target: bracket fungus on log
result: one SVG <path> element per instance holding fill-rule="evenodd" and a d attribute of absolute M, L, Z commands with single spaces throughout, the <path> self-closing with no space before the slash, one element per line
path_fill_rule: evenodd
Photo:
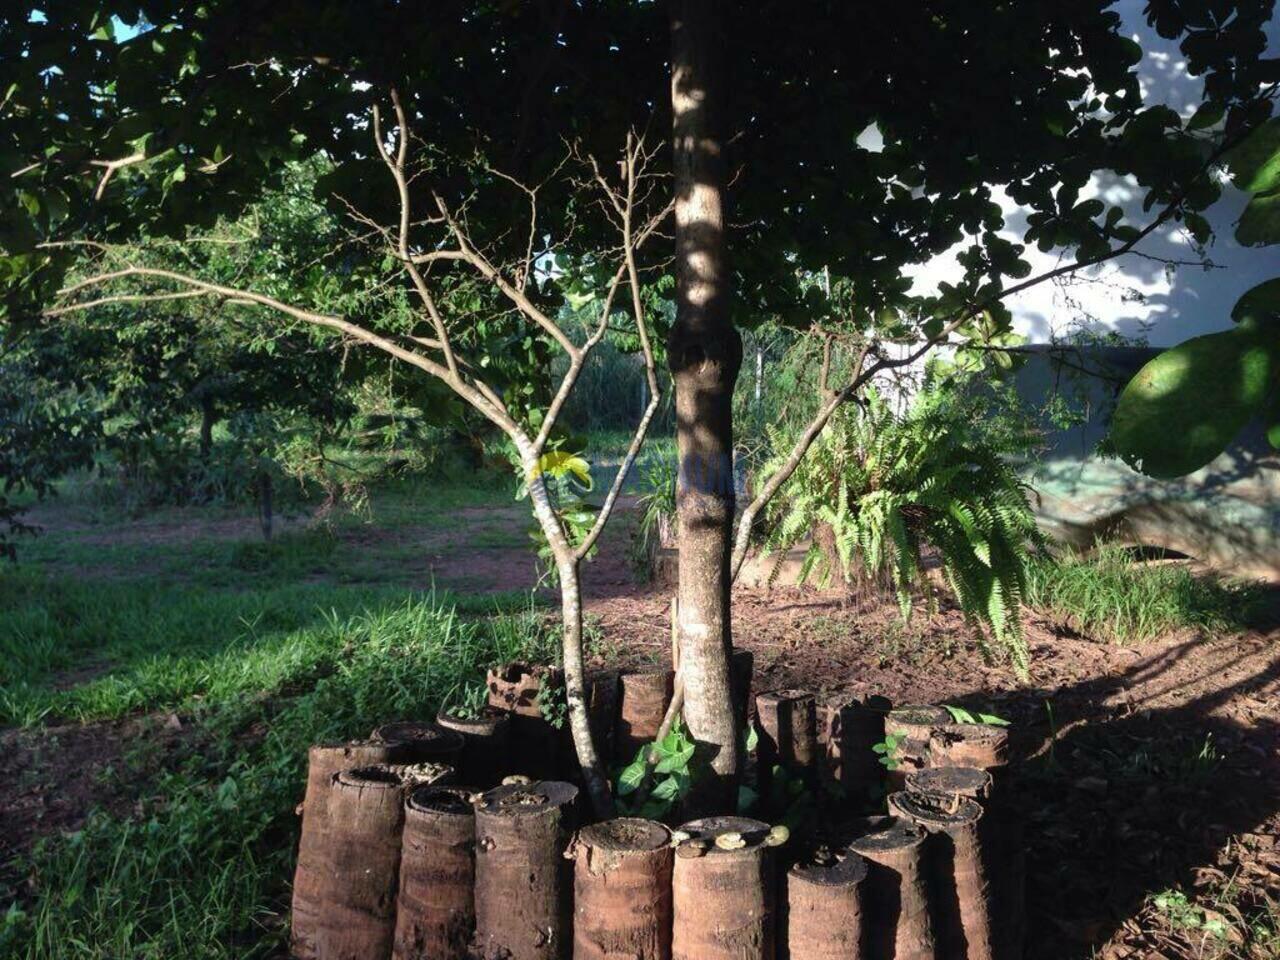
<path fill-rule="evenodd" d="M 564 960 L 570 955 L 572 921 L 570 872 L 564 853 L 568 845 L 578 788 L 558 780 L 504 785 L 484 793 L 476 807 L 475 947 L 480 960 Z"/>
<path fill-rule="evenodd" d="M 775 955 L 776 933 L 775 859 L 770 825 L 748 818 L 727 816 L 698 819 L 682 825 L 677 832 L 688 837 L 677 846 L 673 872 L 673 960 L 771 960 Z"/>
<path fill-rule="evenodd" d="M 671 831 L 655 821 L 633 818 L 619 818 L 589 826 L 580 831 L 569 849 L 574 861 L 574 960 L 671 960 L 672 916 L 672 871 L 674 855 Z"/>
<path fill-rule="evenodd" d="M 474 861 L 475 818 L 472 789 L 466 787 L 429 785 L 414 789 L 406 802 L 393 949 L 393 960 L 465 960 L 475 924 L 474 893 L 475 866 Z"/>

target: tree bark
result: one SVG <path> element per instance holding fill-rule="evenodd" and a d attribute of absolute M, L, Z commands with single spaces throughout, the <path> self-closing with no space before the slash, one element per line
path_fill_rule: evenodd
<path fill-rule="evenodd" d="M 725 179 L 720 122 L 722 110 L 718 55 L 723 10 L 717 0 L 674 0 L 672 7 L 672 87 L 677 291 L 676 318 L 668 342 L 668 362 L 674 383 L 679 474 L 677 484 L 679 637 L 685 693 L 684 718 L 711 769 L 690 798 L 692 810 L 718 812 L 729 809 L 740 766 L 738 738 L 731 698 L 730 560 L 735 503 L 733 462 L 732 395 L 742 360 L 742 341 L 729 316 L 729 280 L 725 261 L 724 210 Z"/>
<path fill-rule="evenodd" d="M 862 833 L 850 843 L 850 848 L 865 859 L 869 866 L 865 902 L 868 916 L 873 918 L 866 956 L 871 960 L 935 960 L 935 937 L 929 908 L 928 869 L 924 830 L 914 824 L 891 817 L 879 817 L 866 820 Z"/>
<path fill-rule="evenodd" d="M 572 946 L 571 874 L 564 856 L 569 841 L 577 788 L 563 782 L 542 781 L 531 784 L 498 787 L 486 793 L 476 808 L 476 873 L 475 886 L 476 942 L 478 960 L 568 960 Z"/>
<path fill-rule="evenodd" d="M 474 860 L 475 816 L 469 788 L 433 787 L 414 789 L 406 805 L 393 953 L 393 960 L 465 960 L 475 924 L 474 897 Z"/>
<path fill-rule="evenodd" d="M 622 818 L 590 826 L 580 831 L 570 849 L 575 863 L 574 930 L 574 960 L 670 960 L 672 931 L 672 875 L 673 853 L 670 830 L 658 823 L 642 819 Z"/>

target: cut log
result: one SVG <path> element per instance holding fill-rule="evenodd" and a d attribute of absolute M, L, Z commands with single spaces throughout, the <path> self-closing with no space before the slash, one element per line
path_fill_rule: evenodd
<path fill-rule="evenodd" d="M 796 690 L 763 692 L 756 697 L 757 761 L 757 775 L 762 800 L 780 814 L 785 807 L 786 798 L 773 797 L 774 767 L 782 767 L 790 780 L 799 780 L 811 789 L 816 785 L 818 748 L 817 742 L 815 698 L 812 693 Z"/>
<path fill-rule="evenodd" d="M 795 865 L 787 873 L 785 915 L 780 956 L 783 960 L 860 960 L 865 920 L 862 885 L 867 875 L 867 866 L 861 855 L 844 850 L 840 856 L 824 854 Z"/>
<path fill-rule="evenodd" d="M 890 710 L 886 718 L 886 733 L 908 740 L 928 744 L 934 728 L 947 725 L 952 723 L 951 713 L 939 706 L 914 704 L 901 706 Z"/>
<path fill-rule="evenodd" d="M 484 793 L 476 809 L 475 947 L 479 960 L 568 960 L 572 940 L 571 885 L 568 864 L 564 857 L 573 825 L 573 805 L 579 790 L 566 782 L 540 781 L 499 787 Z"/>
<path fill-rule="evenodd" d="M 326 876 L 331 838 L 326 810 L 334 779 L 341 770 L 387 764 L 412 762 L 416 756 L 411 744 L 370 740 L 316 745 L 310 748 L 301 833 L 293 887 L 291 926 L 291 951 L 298 960 L 316 960 L 315 938 L 322 916 L 327 881 Z"/>
<path fill-rule="evenodd" d="M 621 696 L 615 736 L 619 762 L 630 763 L 641 748 L 655 739 L 661 726 L 673 693 L 674 672 L 670 670 L 640 671 L 621 674 Z"/>
<path fill-rule="evenodd" d="M 888 802 L 891 813 L 920 826 L 935 837 L 935 848 L 931 856 L 935 913 L 941 957 L 945 960 L 993 960 L 995 954 L 992 889 L 984 855 L 981 824 L 984 809 L 974 800 L 954 794 L 925 794 L 901 792 L 890 795 Z"/>
<path fill-rule="evenodd" d="M 885 738 L 885 714 L 882 710 L 872 709 L 854 700 L 827 704 L 824 708 L 822 727 L 825 742 L 826 776 L 841 787 L 846 797 L 857 806 L 872 797 L 881 798 L 885 770 L 873 748 Z"/>
<path fill-rule="evenodd" d="M 991 774 L 979 768 L 950 766 L 941 766 L 918 771 L 906 777 L 906 790 L 917 793 L 951 795 L 973 799 L 985 805 L 990 798 L 993 781 Z"/>
<path fill-rule="evenodd" d="M 435 723 L 424 721 L 398 721 L 385 724 L 375 729 L 371 735 L 371 740 L 405 744 L 407 759 L 403 762 L 441 762 L 456 766 L 456 759 L 464 744 L 462 736 L 455 731 L 445 729 Z"/>
<path fill-rule="evenodd" d="M 617 750 L 615 743 L 621 693 L 620 672 L 616 670 L 601 670 L 591 674 L 588 679 L 588 712 L 593 741 L 599 758 L 606 769 L 612 769 L 615 764 L 629 762 L 632 758 L 623 758 Z"/>
<path fill-rule="evenodd" d="M 413 789 L 406 804 L 393 951 L 394 960 L 465 960 L 475 925 L 474 896 L 474 855 L 475 821 L 472 790 L 466 787 L 428 786 Z"/>
<path fill-rule="evenodd" d="M 463 739 L 463 748 L 457 759 L 458 774 L 461 781 L 475 786 L 482 790 L 496 786 L 509 771 L 511 715 L 494 707 L 486 707 L 477 718 L 461 717 L 446 711 L 441 711 L 436 718 L 440 727 L 457 732 Z"/>
<path fill-rule="evenodd" d="M 317 960 L 382 960 L 390 956 L 394 937 L 396 892 L 398 883 L 404 811 L 405 781 L 397 770 L 385 765 L 342 771 L 334 778 L 327 809 L 328 833 L 319 897 L 320 907 L 312 944 Z"/>
<path fill-rule="evenodd" d="M 563 675 L 557 669 L 513 663 L 490 671 L 487 678 L 489 706 L 512 713 L 510 733 L 512 772 L 536 778 L 553 778 L 564 766 L 565 734 L 550 723 L 543 712 L 545 698 L 563 696 Z"/>
<path fill-rule="evenodd" d="M 672 871 L 673 851 L 670 831 L 661 824 L 644 819 L 620 818 L 587 827 L 579 832 L 572 846 L 574 865 L 574 960 L 670 960 L 672 929 Z"/>
<path fill-rule="evenodd" d="M 1009 734 L 1007 728 L 977 724 L 956 724 L 936 729 L 929 741 L 930 766 L 972 767 L 990 771 L 1001 769 L 1009 764 Z"/>
<path fill-rule="evenodd" d="M 673 955 L 674 960 L 774 960 L 776 943 L 775 862 L 768 823 L 741 817 L 711 817 L 688 822 L 678 830 L 689 837 L 677 847 L 673 873 Z"/>
<path fill-rule="evenodd" d="M 872 918 L 866 944 L 868 960 L 936 960 L 934 931 L 929 908 L 926 832 L 915 824 L 895 818 L 868 818 L 857 831 L 849 847 L 868 861 L 865 907 L 868 917 Z"/>

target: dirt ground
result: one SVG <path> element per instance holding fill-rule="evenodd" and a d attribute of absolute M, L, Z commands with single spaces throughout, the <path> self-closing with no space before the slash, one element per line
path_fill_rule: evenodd
<path fill-rule="evenodd" d="M 984 654 L 954 608 L 902 625 L 892 604 L 867 605 L 834 593 L 791 587 L 738 591 L 732 616 L 735 643 L 755 652 L 757 690 L 801 686 L 823 694 L 884 695 L 896 703 L 943 703 L 983 709 L 1012 721 L 1018 754 L 1009 781 L 1025 818 L 1028 857 L 1029 957 L 1118 960 L 1273 956 L 1240 936 L 1270 909 L 1273 929 L 1280 895 L 1280 631 L 1266 628 L 1226 638 L 1188 634 L 1138 648 L 1107 647 L 1058 624 L 1033 616 L 1027 626 L 1033 672 L 1025 682 Z M 4 810 L 4 842 L 12 852 L 55 830 L 73 829 L 92 804 L 127 810 L 130 790 L 108 773 L 142 742 L 159 759 L 183 736 L 175 718 L 153 717 L 107 724 L 0 732 L 0 810 Z M 626 533 L 615 525 L 586 574 L 587 609 L 597 662 L 665 662 L 670 652 L 669 588 L 637 583 L 626 556 Z M 528 549 L 451 552 L 433 537 L 425 559 L 434 575 L 478 588 L 508 590 L 525 585 Z"/>

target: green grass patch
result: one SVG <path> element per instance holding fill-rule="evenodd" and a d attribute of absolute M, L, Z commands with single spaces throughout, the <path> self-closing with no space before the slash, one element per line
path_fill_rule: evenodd
<path fill-rule="evenodd" d="M 1032 607 L 1069 621 L 1077 630 L 1109 643 L 1124 645 L 1147 643 L 1178 629 L 1195 628 L 1215 633 L 1230 633 L 1249 627 L 1255 615 L 1263 589 L 1254 584 L 1219 580 L 1195 574 L 1183 565 L 1138 562 L 1121 546 L 1103 546 L 1092 557 L 1067 556 L 1056 561 L 1040 560 L 1030 564 L 1027 602 Z"/>
<path fill-rule="evenodd" d="M 292 587 L 230 593 L 212 590 L 157 593 L 138 583 L 103 589 L 9 572 L 0 581 L 4 593 L 3 689 L 9 718 L 32 722 L 41 711 L 89 719 L 175 706 L 190 714 L 186 747 L 155 781 L 139 783 L 134 813 L 120 818 L 97 811 L 74 836 L 44 838 L 23 868 L 31 890 L 0 916 L 0 955 L 17 958 L 253 958 L 280 950 L 285 934 L 285 896 L 296 840 L 295 806 L 301 792 L 307 746 L 322 740 L 357 737 L 391 718 L 432 716 L 439 704 L 494 663 L 513 658 L 544 660 L 553 655 L 556 635 L 541 612 L 526 605 L 515 612 L 495 613 L 492 598 L 459 604 L 441 595 Z M 106 658 L 105 674 L 61 690 L 48 685 L 58 669 L 88 655 Z M 27 647 L 20 666 L 8 661 Z M 489 616 L 463 616 L 467 609 Z"/>

